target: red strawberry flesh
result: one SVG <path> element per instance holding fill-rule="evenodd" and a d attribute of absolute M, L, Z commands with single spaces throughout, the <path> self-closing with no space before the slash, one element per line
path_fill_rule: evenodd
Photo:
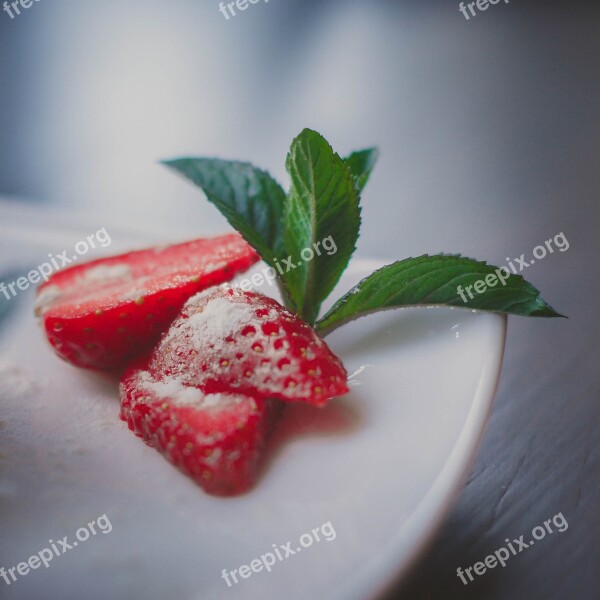
<path fill-rule="evenodd" d="M 138 361 L 125 373 L 120 385 L 122 417 L 133 431 L 194 479 L 209 493 L 227 495 L 240 493 L 250 488 L 255 478 L 271 419 L 280 404 L 273 400 L 298 401 L 321 405 L 333 396 L 348 392 L 346 372 L 341 362 L 309 326 L 274 300 L 256 293 L 221 287 L 199 293 L 187 301 L 180 314 L 151 353 Z"/>
<path fill-rule="evenodd" d="M 150 445 L 160 450 L 167 459 L 191 477 L 209 493 L 216 495 L 234 495 L 247 491 L 254 483 L 267 436 L 276 407 L 273 401 L 266 401 L 239 394 L 204 394 L 194 387 L 187 387 L 175 378 L 164 378 L 161 382 L 144 370 L 132 370 L 121 381 L 122 417 L 133 431 Z"/>
<path fill-rule="evenodd" d="M 171 246 L 146 249 L 77 265 L 58 272 L 38 289 L 37 310 L 42 315 L 47 336 L 58 355 L 76 366 L 101 370 L 122 368 L 133 358 L 151 348 L 178 313 L 189 297 L 206 288 L 228 281 L 238 273 L 246 270 L 258 260 L 258 255 L 237 233 L 210 239 L 201 239 Z"/>
<path fill-rule="evenodd" d="M 179 378 L 187 385 L 199 387 L 206 393 L 237 392 L 261 398 L 275 398 L 285 401 L 324 405 L 330 398 L 347 393 L 347 374 L 341 362 L 312 328 L 271 298 L 260 294 L 233 289 L 218 288 L 203 292 L 191 298 L 184 306 L 180 315 L 160 342 L 150 360 L 150 370 Z"/>

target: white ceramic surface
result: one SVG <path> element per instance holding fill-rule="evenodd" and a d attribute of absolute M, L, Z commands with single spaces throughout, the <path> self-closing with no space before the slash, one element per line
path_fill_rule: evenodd
<path fill-rule="evenodd" d="M 489 413 L 501 367 L 506 321 L 501 316 L 446 309 L 408 309 L 371 316 L 337 330 L 327 340 L 353 375 L 352 393 L 322 409 L 296 406 L 289 409 L 275 434 L 263 476 L 253 491 L 235 499 L 212 498 L 135 437 L 118 418 L 117 383 L 70 367 L 53 355 L 32 315 L 32 293 L 24 293 L 0 333 L 0 566 L 12 567 L 48 545 L 48 539 L 74 538 L 75 530 L 105 513 L 113 526 L 109 534 L 99 534 L 7 587 L 0 578 L 0 596 L 6 600 L 61 599 L 111 600 L 294 599 L 361 600 L 374 597 L 409 566 L 441 520 L 461 486 Z M 317 543 L 229 588 L 221 577 L 222 569 L 233 570 L 288 542 L 297 549 L 299 537 L 330 521 L 336 533 L 335 540 Z M 358 262 L 331 297 L 337 296 L 376 265 Z"/>

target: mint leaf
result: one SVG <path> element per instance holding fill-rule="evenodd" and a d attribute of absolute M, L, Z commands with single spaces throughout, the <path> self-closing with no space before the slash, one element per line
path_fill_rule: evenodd
<path fill-rule="evenodd" d="M 292 261 L 293 268 L 286 267 L 286 271 L 283 275 L 293 309 L 306 321 L 313 324 L 317 317 L 321 303 L 331 292 L 348 263 L 357 242 L 360 226 L 360 213 L 359 200 L 352 175 L 346 164 L 319 133 L 306 128 L 292 143 L 287 159 L 286 166 L 291 178 L 291 186 L 284 212 L 284 234 L 285 248 Z M 333 241 L 335 251 L 325 252 L 322 247 L 322 241 L 327 238 Z"/>
<path fill-rule="evenodd" d="M 379 152 L 377 148 L 370 148 L 354 152 L 344 160 L 345 161 L 354 178 L 356 188 L 359 193 L 363 190 L 367 183 L 378 158 Z"/>
<path fill-rule="evenodd" d="M 281 187 L 268 173 L 257 168 L 249 163 L 202 158 L 183 158 L 178 160 L 163 161 L 163 164 L 187 178 L 203 190 L 210 202 L 214 204 L 230 223 L 257 251 L 270 266 L 275 267 L 275 259 L 282 257 L 284 244 L 283 235 L 283 209 L 286 199 L 285 193 Z"/>
<path fill-rule="evenodd" d="M 507 276 L 506 271 L 500 271 L 505 280 L 503 285 L 498 276 L 498 269 L 485 263 L 455 255 L 426 255 L 416 258 L 411 258 L 385 266 L 364 279 L 341 298 L 317 324 L 317 330 L 322 333 L 330 331 L 349 321 L 378 310 L 399 307 L 440 305 L 485 310 L 526 316 L 555 317 L 561 316 L 540 297 L 539 291 L 520 276 L 514 275 Z M 479 293 L 473 288 L 466 292 L 468 287 L 482 281 L 486 291 Z M 467 301 L 463 300 L 457 289 L 459 284 Z M 492 288 L 492 273 L 497 280 Z M 484 279 L 489 276 L 489 285 Z"/>

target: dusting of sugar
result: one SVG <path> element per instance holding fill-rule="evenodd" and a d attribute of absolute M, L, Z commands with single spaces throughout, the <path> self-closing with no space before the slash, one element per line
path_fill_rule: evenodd
<path fill-rule="evenodd" d="M 175 336 L 179 337 L 182 332 L 188 334 L 193 347 L 200 347 L 209 339 L 225 346 L 225 338 L 239 331 L 241 327 L 256 320 L 255 311 L 250 305 L 220 297 L 211 298 L 200 312 L 193 312 L 198 300 L 198 296 L 194 296 L 183 309 L 191 313 L 188 319 L 179 321 L 177 326 L 171 328 L 163 343 L 169 343 Z"/>
<path fill-rule="evenodd" d="M 61 295 L 61 291 L 59 287 L 55 285 L 50 285 L 42 289 L 37 296 L 34 307 L 35 313 L 37 315 L 43 315 L 50 307 Z"/>
<path fill-rule="evenodd" d="M 246 397 L 238 394 L 220 393 L 218 394 L 209 394 L 205 396 L 202 404 L 202 408 L 215 408 L 222 409 L 237 404 L 248 401 Z"/>
<path fill-rule="evenodd" d="M 142 287 L 146 280 L 141 279 L 137 282 L 139 286 L 133 286 L 128 292 L 124 293 L 119 296 L 121 300 L 126 301 L 130 301 L 137 300 L 144 297 L 148 293 L 148 289 Z"/>
<path fill-rule="evenodd" d="M 37 383 L 33 377 L 16 364 L 7 360 L 0 358 L 0 398 L 5 399 L 8 397 L 16 398 L 20 398 L 39 390 Z"/>
<path fill-rule="evenodd" d="M 259 388 L 266 393 L 282 394 L 282 386 L 286 386 L 284 394 L 299 398 L 310 398 L 318 386 L 322 394 L 323 388 L 315 383 L 314 377 L 326 377 L 316 369 L 312 369 L 311 377 L 301 376 L 303 361 L 314 361 L 325 346 L 323 341 L 316 336 L 303 338 L 301 333 L 287 333 L 285 323 L 294 321 L 293 315 L 280 314 L 277 304 L 248 298 L 242 291 L 220 291 L 208 290 L 193 297 L 184 305 L 181 316 L 175 321 L 155 351 L 156 365 L 171 376 L 177 376 L 186 384 L 203 388 L 205 382 L 210 381 L 226 384 L 232 394 L 243 393 Z M 298 335 L 299 357 L 290 352 L 289 335 Z M 323 379 L 325 386 L 329 384 L 330 377 Z"/>
<path fill-rule="evenodd" d="M 204 406 L 208 407 L 212 407 L 217 405 L 223 401 L 223 395 L 219 394 L 210 394 L 205 397 L 204 402 Z"/>
<path fill-rule="evenodd" d="M 178 406 L 188 406 L 200 409 L 212 409 L 221 410 L 235 404 L 242 402 L 244 397 L 234 394 L 204 394 L 199 388 L 184 385 L 182 381 L 175 377 L 167 377 L 159 381 L 153 378 L 149 372 L 144 371 L 139 374 L 140 387 L 155 395 L 159 399 L 167 400 Z"/>
<path fill-rule="evenodd" d="M 179 405 L 199 405 L 202 403 L 203 395 L 199 389 L 192 387 L 185 386 L 181 381 L 175 378 L 166 378 L 161 381 L 157 381 L 146 371 L 140 372 L 140 383 L 143 388 L 152 393 L 159 399 L 168 399 Z"/>
<path fill-rule="evenodd" d="M 219 448 L 214 448 L 210 454 L 204 458 L 204 463 L 210 466 L 214 466 L 218 463 L 221 458 L 223 454 L 222 450 Z"/>
<path fill-rule="evenodd" d="M 133 275 L 129 265 L 123 264 L 103 265 L 101 264 L 97 266 L 87 270 L 84 274 L 82 278 L 84 282 L 101 281 L 109 281 L 114 279 L 129 278 Z"/>

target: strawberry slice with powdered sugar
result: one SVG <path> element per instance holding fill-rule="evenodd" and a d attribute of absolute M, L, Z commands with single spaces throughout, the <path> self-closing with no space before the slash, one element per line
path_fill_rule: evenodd
<path fill-rule="evenodd" d="M 120 385 L 121 394 L 122 418 L 136 434 L 158 450 L 172 463 L 190 476 L 210 494 L 219 495 L 234 495 L 248 490 L 254 483 L 267 437 L 278 408 L 274 401 L 258 399 L 236 393 L 204 394 L 197 388 L 186 386 L 175 378 L 167 377 L 159 380 L 146 370 L 132 370 L 123 379 Z"/>
<path fill-rule="evenodd" d="M 132 430 L 193 478 L 210 494 L 238 494 L 250 487 L 255 477 L 271 418 L 277 408 L 274 399 L 323 405 L 329 398 L 347 392 L 347 374 L 341 362 L 310 327 L 274 300 L 256 293 L 218 287 L 190 298 L 152 353 L 132 367 L 123 377 L 120 387 L 123 418 Z"/>
<path fill-rule="evenodd" d="M 187 385 L 199 387 L 207 393 L 240 392 L 254 396 L 321 405 L 334 396 L 341 395 L 348 391 L 346 384 L 347 374 L 341 361 L 311 327 L 271 298 L 257 293 L 228 288 L 219 288 L 198 294 L 185 304 L 180 315 L 160 342 L 150 361 L 150 369 L 178 377 Z"/>
<path fill-rule="evenodd" d="M 209 239 L 202 239 L 175 245 L 131 252 L 70 267 L 58 272 L 39 288 L 36 306 L 38 314 L 42 315 L 47 338 L 59 356 L 75 366 L 100 370 L 121 369 L 134 357 L 150 350 L 190 296 L 210 287 L 230 280 L 238 273 L 246 270 L 258 260 L 258 255 L 237 233 Z"/>

